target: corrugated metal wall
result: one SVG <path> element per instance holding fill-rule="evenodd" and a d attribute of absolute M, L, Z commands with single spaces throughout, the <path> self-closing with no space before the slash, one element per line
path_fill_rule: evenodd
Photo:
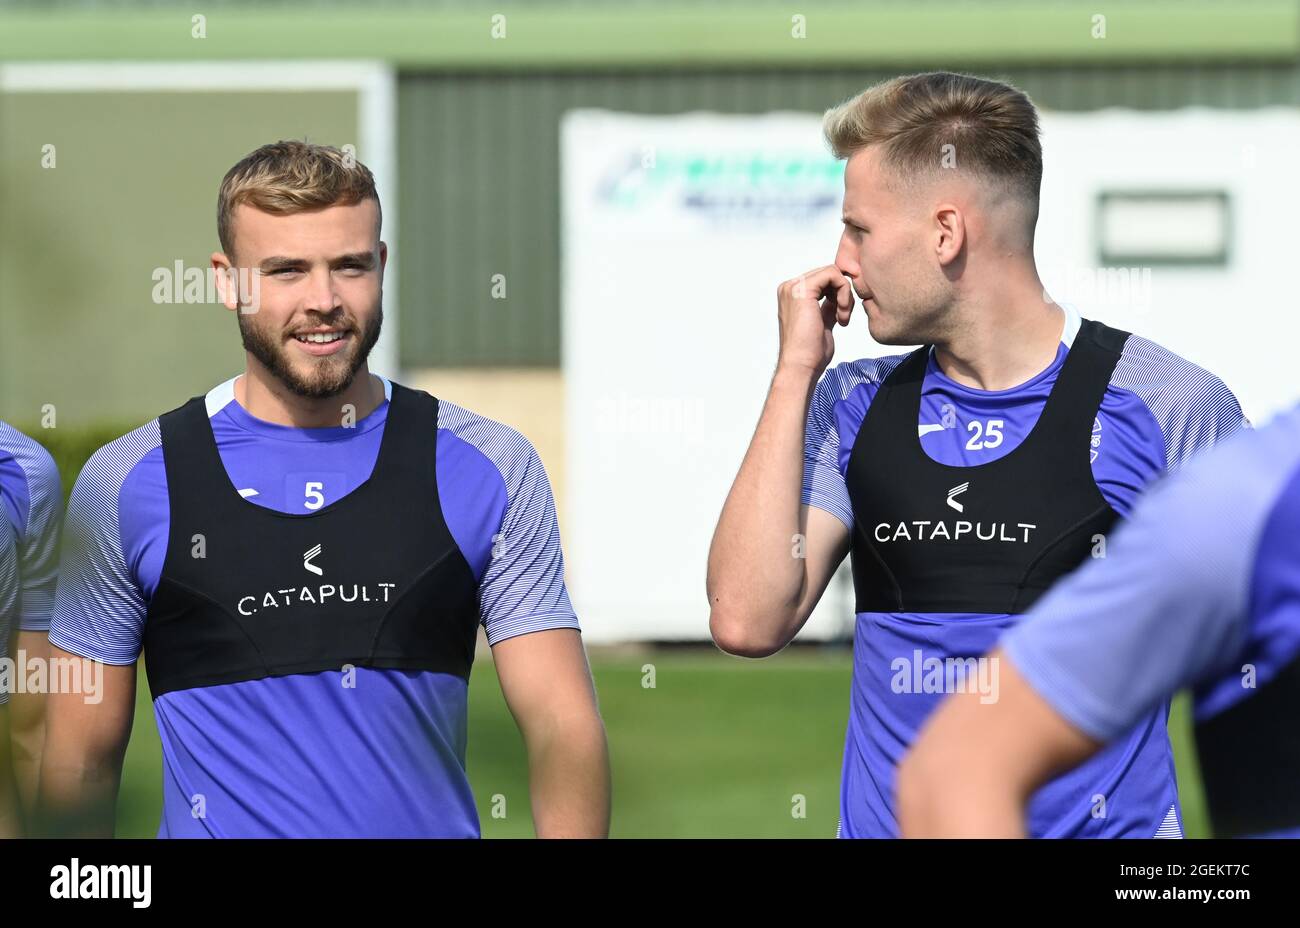
<path fill-rule="evenodd" d="M 560 74 L 402 74 L 399 87 L 399 166 L 401 190 L 402 363 L 409 367 L 487 365 L 557 365 L 559 361 L 560 260 L 558 130 L 561 113 L 574 107 L 599 107 L 640 113 L 670 113 L 701 109 L 733 113 L 789 109 L 817 112 L 896 72 L 846 71 Z M 1290 65 L 1247 64 L 1211 67 L 1161 66 L 1014 70 L 989 76 L 1012 80 L 1045 109 L 1085 110 L 1108 106 L 1163 109 L 1192 105 L 1241 108 L 1300 104 L 1300 68 Z M 505 275 L 507 300 L 492 299 L 493 274 Z"/>

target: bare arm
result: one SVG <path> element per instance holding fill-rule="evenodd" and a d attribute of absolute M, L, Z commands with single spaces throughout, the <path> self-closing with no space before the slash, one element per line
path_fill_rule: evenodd
<path fill-rule="evenodd" d="M 998 662 L 999 696 L 993 703 L 981 703 L 978 693 L 955 694 L 945 699 L 924 726 L 917 741 L 898 769 L 897 787 L 900 833 L 905 837 L 1025 837 L 1024 809 L 1033 792 L 1059 771 L 1073 767 L 1100 750 L 1102 745 L 1073 726 L 1036 693 L 1000 648 L 990 656 Z"/>
<path fill-rule="evenodd" d="M 40 760 L 45 734 L 45 702 L 47 697 L 44 693 L 14 692 L 10 698 L 10 732 L 14 775 L 20 801 L 25 810 L 34 810 L 40 768 Z M 47 661 L 49 652 L 48 632 L 20 630 L 11 639 L 11 656 L 15 662 L 16 673 L 25 673 L 18 660 L 20 653 L 28 661 Z"/>
<path fill-rule="evenodd" d="M 54 836 L 113 837 L 116 807 L 124 756 L 131 731 L 135 706 L 136 664 L 117 666 L 85 659 L 51 645 L 50 650 L 53 659 L 76 662 L 83 676 L 83 692 L 56 692 L 47 697 L 46 737 L 41 766 L 38 807 L 43 830 Z M 91 695 L 84 681 L 97 681 L 98 688 Z"/>
<path fill-rule="evenodd" d="M 814 386 L 834 354 L 833 324 L 847 325 L 854 304 L 851 283 L 833 264 L 785 282 L 777 289 L 781 347 L 777 368 L 756 431 L 721 513 L 709 552 L 707 585 L 711 634 L 720 648 L 731 653 L 757 657 L 772 654 L 784 647 L 804 624 L 849 548 L 849 532 L 838 518 L 819 509 L 801 505 L 805 427 Z"/>
<path fill-rule="evenodd" d="M 506 702 L 523 736 L 529 757 L 531 805 L 537 837 L 608 837 L 610 813 L 610 773 L 605 731 L 598 710 L 595 691 L 580 635 L 575 629 L 555 629 L 514 636 L 493 646 L 496 669 Z"/>
<path fill-rule="evenodd" d="M 23 835 L 23 821 L 19 803 L 19 795 L 16 787 L 12 759 L 10 731 L 10 708 L 8 704 L 0 704 L 0 839 L 16 838 Z"/>

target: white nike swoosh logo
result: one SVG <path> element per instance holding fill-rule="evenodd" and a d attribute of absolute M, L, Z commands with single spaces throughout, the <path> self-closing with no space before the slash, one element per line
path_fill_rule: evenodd
<path fill-rule="evenodd" d="M 253 488 L 243 488 L 238 491 L 240 496 L 246 498 L 259 495 L 259 491 Z"/>
<path fill-rule="evenodd" d="M 918 424 L 918 436 L 923 436 L 935 431 L 943 430 L 945 426 L 941 424 Z"/>

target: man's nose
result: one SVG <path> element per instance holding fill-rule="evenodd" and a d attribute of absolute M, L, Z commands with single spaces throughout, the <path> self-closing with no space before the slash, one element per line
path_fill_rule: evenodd
<path fill-rule="evenodd" d="M 855 278 L 858 273 L 858 266 L 855 254 L 851 245 L 847 240 L 847 235 L 842 235 L 839 244 L 834 265 L 848 277 Z"/>
<path fill-rule="evenodd" d="M 322 272 L 316 272 L 311 275 L 311 286 L 304 308 L 322 313 L 329 313 L 335 310 L 341 304 L 338 291 L 334 285 L 333 276 L 327 268 Z"/>

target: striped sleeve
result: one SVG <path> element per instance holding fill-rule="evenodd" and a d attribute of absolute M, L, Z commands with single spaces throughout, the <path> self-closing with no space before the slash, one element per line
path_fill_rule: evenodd
<path fill-rule="evenodd" d="M 906 355 L 898 355 L 843 363 L 828 369 L 815 388 L 806 423 L 804 445 L 804 468 L 800 503 L 821 509 L 835 515 L 852 531 L 854 520 L 844 475 L 844 467 L 858 428 L 877 386 Z M 845 404 L 852 395 L 855 402 Z"/>
<path fill-rule="evenodd" d="M 4 447 L 22 474 L 23 489 L 16 543 L 19 596 L 17 607 L 17 628 L 26 631 L 46 631 L 49 627 L 56 586 L 62 513 L 62 486 L 56 463 L 43 445 L 4 423 L 0 423 L 0 447 Z"/>
<path fill-rule="evenodd" d="M 1241 430 L 1252 427 L 1237 399 L 1223 381 L 1213 374 L 1150 340 L 1132 334 L 1127 340 L 1121 358 L 1111 379 L 1111 385 L 1132 391 L 1141 398 L 1157 421 L 1164 440 L 1167 473 L 1176 472 L 1197 454 Z"/>
<path fill-rule="evenodd" d="M 156 420 L 99 449 L 87 462 L 74 484 L 64 528 L 64 546 L 50 631 L 50 643 L 64 650 L 109 664 L 124 665 L 134 663 L 140 652 L 147 603 L 126 562 L 119 522 L 122 487 L 131 471 L 149 452 L 161 444 Z"/>
<path fill-rule="evenodd" d="M 18 608 L 19 596 L 16 537 L 0 511 L 0 658 L 8 656 L 10 636 Z M 9 700 L 10 686 L 0 686 L 0 705 L 6 704 Z"/>
<path fill-rule="evenodd" d="M 490 645 L 519 635 L 557 628 L 580 628 L 564 582 L 564 563 L 552 490 L 545 469 L 533 445 L 516 430 L 445 401 L 440 401 L 440 423 L 474 446 L 494 464 L 505 484 L 507 500 L 498 530 L 492 536 L 490 557 L 479 583 L 480 614 Z"/>
<path fill-rule="evenodd" d="M 804 466 L 801 499 L 802 504 L 818 508 L 837 516 L 851 532 L 853 523 L 851 506 L 844 478 L 838 466 L 839 437 L 834 415 L 834 405 L 838 398 L 835 391 L 836 379 L 832 376 L 837 367 L 823 376 L 816 386 L 808 414 L 804 442 Z"/>

